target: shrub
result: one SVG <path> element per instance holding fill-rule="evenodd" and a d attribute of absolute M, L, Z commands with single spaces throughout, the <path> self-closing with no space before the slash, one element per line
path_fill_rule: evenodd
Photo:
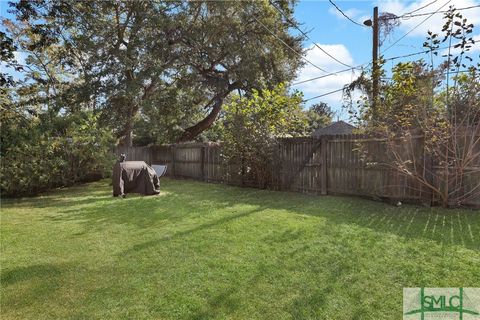
<path fill-rule="evenodd" d="M 231 102 L 225 106 L 223 116 L 223 157 L 230 166 L 230 174 L 235 174 L 252 181 L 262 188 L 266 188 L 270 181 L 273 168 L 275 147 L 279 138 L 305 134 L 307 120 L 301 108 L 302 98 L 299 93 L 288 94 L 285 85 L 280 85 L 272 90 L 253 91 L 252 95 L 248 97 L 233 97 Z"/>
<path fill-rule="evenodd" d="M 2 195 L 13 196 L 33 195 L 51 188 L 70 185 L 97 177 L 100 178 L 109 175 L 113 161 L 113 154 L 111 148 L 113 144 L 113 138 L 111 132 L 98 126 L 96 117 L 90 112 L 83 112 L 73 115 L 58 117 L 48 125 L 37 117 L 23 117 L 6 115 L 2 117 L 2 158 L 0 170 L 0 182 Z"/>

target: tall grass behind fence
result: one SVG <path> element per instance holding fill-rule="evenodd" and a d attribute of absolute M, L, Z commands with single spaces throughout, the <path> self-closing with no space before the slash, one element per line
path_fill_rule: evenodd
<path fill-rule="evenodd" d="M 390 155 L 383 140 L 360 135 L 338 135 L 321 138 L 286 138 L 280 140 L 276 150 L 271 179 L 267 187 L 274 190 L 292 191 L 315 194 L 330 194 L 363 196 L 375 198 L 383 198 L 429 204 L 433 200 L 431 191 L 417 180 L 402 173 L 385 163 L 391 163 Z M 258 187 L 257 183 L 248 178 L 240 166 L 225 165 L 221 155 L 222 148 L 220 143 L 187 143 L 145 147 L 116 147 L 116 154 L 126 153 L 128 161 L 141 160 L 151 164 L 164 164 L 168 165 L 167 176 L 174 178 L 187 178 L 209 182 L 220 182 L 235 185 Z M 428 164 L 422 136 L 412 137 L 408 143 L 399 143 L 399 152 L 415 160 L 409 170 L 422 170 L 426 172 L 434 172 L 442 169 L 433 161 Z M 480 180 L 480 157 L 471 166 L 463 192 L 467 195 L 475 194 Z M 480 208 L 480 198 L 472 196 L 465 203 Z M 441 183 L 432 177 L 432 183 Z M 363 156 L 365 150 L 369 157 Z"/>

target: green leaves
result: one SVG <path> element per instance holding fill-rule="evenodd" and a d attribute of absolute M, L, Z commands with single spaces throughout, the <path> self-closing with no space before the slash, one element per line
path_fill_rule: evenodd
<path fill-rule="evenodd" d="M 302 53 L 302 37 L 291 36 L 288 31 L 288 25 L 267 2 L 200 1 L 181 2 L 165 1 L 116 1 L 70 2 L 66 4 L 53 1 L 21 1 L 15 5 L 18 18 L 24 21 L 18 28 L 19 41 L 23 50 L 30 50 L 37 58 L 33 63 L 36 70 L 28 75 L 34 81 L 45 86 L 44 90 L 50 98 L 53 94 L 52 87 L 56 91 L 55 96 L 63 96 L 57 109 L 92 105 L 102 113 L 102 122 L 113 127 L 119 138 L 131 136 L 133 124 L 139 114 L 152 111 L 158 101 L 169 99 L 170 108 L 177 109 L 170 114 L 186 114 L 189 119 L 196 119 L 196 123 L 190 123 L 184 119 L 177 119 L 176 124 L 184 128 L 201 122 L 205 116 L 205 112 L 214 109 L 208 102 L 215 97 L 225 98 L 230 92 L 238 89 L 250 92 L 253 88 L 272 87 L 281 82 L 287 82 L 295 78 L 295 72 L 302 64 L 301 57 L 276 39 L 281 39 L 297 52 Z M 281 4 L 288 14 L 294 9 L 290 1 Z M 165 135 L 171 136 L 174 127 L 167 127 Z M 178 91 L 178 95 L 171 95 L 172 90 Z M 268 29 L 263 28 L 258 21 Z"/>
<path fill-rule="evenodd" d="M 2 139 L 8 142 L 2 144 L 2 160 L 0 170 L 0 183 L 2 194 L 14 196 L 30 195 L 47 190 L 53 187 L 67 186 L 88 179 L 94 175 L 98 177 L 109 176 L 113 162 L 113 156 L 111 150 L 114 141 L 110 130 L 99 127 L 97 116 L 90 112 L 85 112 L 65 117 L 60 121 L 64 123 L 63 133 L 58 131 L 59 127 L 53 126 L 48 128 L 45 122 L 29 121 L 18 123 L 18 114 L 15 118 L 2 119 Z"/>
<path fill-rule="evenodd" d="M 224 159 L 227 163 L 233 166 L 240 166 L 241 170 L 263 187 L 268 183 L 274 161 L 274 148 L 278 138 L 303 135 L 306 131 L 307 119 L 301 108 L 302 96 L 297 93 L 289 94 L 285 85 L 281 84 L 271 90 L 265 89 L 260 91 L 254 90 L 250 97 L 232 97 L 231 101 L 225 106 L 222 119 L 223 125 L 223 135 L 222 135 Z"/>
<path fill-rule="evenodd" d="M 305 112 L 306 116 L 308 120 L 308 126 L 307 133 L 309 134 L 316 130 L 316 129 L 324 127 L 330 123 L 334 114 L 329 105 L 323 102 L 321 102 L 311 106 L 309 110 Z"/>
<path fill-rule="evenodd" d="M 360 102 L 360 121 L 367 133 L 382 138 L 386 149 L 384 164 L 397 169 L 402 174 L 414 179 L 419 182 L 434 195 L 433 201 L 440 200 L 443 206 L 459 206 L 467 202 L 468 198 L 480 197 L 478 179 L 474 178 L 470 165 L 480 163 L 480 154 L 470 151 L 478 149 L 480 143 L 479 136 L 480 110 L 479 64 L 467 55 L 475 41 L 469 36 L 473 31 L 473 25 L 469 23 L 451 6 L 444 18 L 445 22 L 440 35 L 429 31 L 423 46 L 430 50 L 430 63 L 426 64 L 423 60 L 398 64 L 392 68 L 392 78 L 383 82 L 381 90 L 381 102 L 373 109 L 366 98 Z M 419 157 L 414 154 L 417 145 L 411 143 L 413 136 L 422 136 L 424 164 L 418 162 Z M 374 158 L 378 156 L 378 152 L 372 151 L 369 156 Z M 441 56 L 443 61 L 434 61 L 435 56 Z M 361 79 L 349 86 L 354 87 Z M 441 44 L 447 47 L 440 49 Z M 411 150 L 406 152 L 406 146 Z"/>

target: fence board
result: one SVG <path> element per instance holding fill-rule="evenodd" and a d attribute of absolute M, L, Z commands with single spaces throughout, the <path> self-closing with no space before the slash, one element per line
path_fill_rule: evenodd
<path fill-rule="evenodd" d="M 338 135 L 333 137 L 309 138 L 291 138 L 281 139 L 275 150 L 275 159 L 271 169 L 272 174 L 269 183 L 269 188 L 276 190 L 284 190 L 320 194 L 339 194 L 365 196 L 421 202 L 430 204 L 432 195 L 426 187 L 417 181 L 381 163 L 388 163 L 388 155 L 384 140 L 363 135 Z M 115 147 L 115 154 L 127 153 L 127 160 L 145 161 L 150 164 L 167 164 L 167 175 L 172 177 L 187 178 L 212 182 L 258 187 L 262 187 L 247 174 L 241 165 L 227 165 L 223 162 L 221 154 L 222 146 L 218 143 L 188 143 L 183 144 L 141 147 Z M 414 135 L 409 141 L 398 144 L 399 152 L 410 155 L 415 161 L 410 170 L 431 170 L 431 183 L 439 186 L 442 182 L 432 176 L 445 169 L 433 161 L 425 151 L 423 137 Z M 480 199 L 473 196 L 480 180 L 480 160 L 468 167 L 462 191 L 468 205 L 480 206 Z M 370 160 L 362 156 L 362 150 L 366 150 L 369 155 L 374 155 Z M 480 154 L 480 143 L 471 152 Z"/>

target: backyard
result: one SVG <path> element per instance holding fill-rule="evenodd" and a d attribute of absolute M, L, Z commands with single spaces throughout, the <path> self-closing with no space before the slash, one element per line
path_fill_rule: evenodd
<path fill-rule="evenodd" d="M 162 179 L 162 191 L 159 196 L 147 197 L 131 195 L 124 199 L 111 197 L 110 180 L 57 190 L 32 198 L 2 199 L 1 224 L 1 319 L 267 319 L 400 319 L 402 312 L 402 288 L 407 287 L 480 287 L 480 215 L 478 210 L 450 210 L 403 205 L 399 207 L 359 198 L 326 196 L 316 197 L 295 193 L 266 191 L 183 180 Z"/>

